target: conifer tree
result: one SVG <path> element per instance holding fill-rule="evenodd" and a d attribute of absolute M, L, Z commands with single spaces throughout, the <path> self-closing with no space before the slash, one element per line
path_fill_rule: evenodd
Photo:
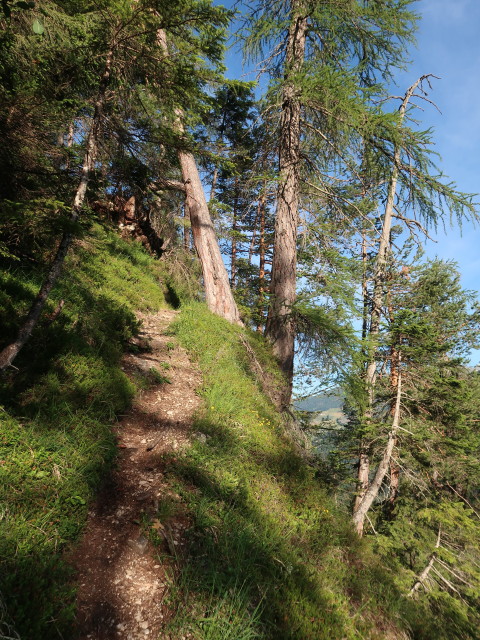
<path fill-rule="evenodd" d="M 294 308 L 296 298 L 297 236 L 301 196 L 304 192 L 306 172 L 314 175 L 313 188 L 324 202 L 335 198 L 335 184 L 328 180 L 329 171 L 340 165 L 352 140 L 368 120 L 368 109 L 358 87 L 355 74 L 360 68 L 363 75 L 370 78 L 387 74 L 390 67 L 401 64 L 404 41 L 411 37 L 414 16 L 407 10 L 410 2 L 402 0 L 386 5 L 378 3 L 337 2 L 315 3 L 304 0 L 296 0 L 286 3 L 270 0 L 258 3 L 252 11 L 246 39 L 247 50 L 256 58 L 266 56 L 264 66 L 272 78 L 269 95 L 271 112 L 278 115 L 278 137 L 279 175 L 277 192 L 275 241 L 272 271 L 271 299 L 266 331 L 286 378 L 286 386 L 281 405 L 285 408 L 290 402 L 295 344 Z M 308 149 L 312 162 L 305 167 L 303 160 Z"/>
<path fill-rule="evenodd" d="M 368 153 L 369 170 L 373 169 L 378 184 L 386 185 L 384 195 L 385 207 L 381 219 L 378 240 L 375 244 L 371 278 L 371 293 L 364 285 L 363 296 L 365 361 L 363 367 L 366 403 L 360 418 L 367 432 L 373 419 L 376 400 L 375 390 L 379 367 L 384 365 L 378 361 L 378 338 L 382 316 L 394 320 L 389 308 L 388 293 L 390 275 L 389 271 L 397 260 L 392 253 L 392 225 L 397 222 L 397 233 L 404 231 L 418 242 L 418 232 L 427 236 L 426 226 L 434 226 L 448 214 L 456 214 L 458 219 L 476 217 L 476 211 L 471 196 L 457 191 L 454 185 L 445 183 L 434 174 L 435 168 L 429 155 L 431 141 L 429 132 L 417 133 L 405 125 L 409 102 L 414 98 L 425 98 L 426 94 L 423 84 L 429 83 L 429 76 L 422 76 L 407 91 L 399 106 L 398 137 L 391 142 L 391 170 L 385 165 L 386 149 L 380 151 L 380 157 L 375 158 L 377 145 Z M 362 438 L 359 453 L 357 494 L 355 500 L 353 517 L 358 533 L 362 535 L 366 503 L 361 504 L 369 489 L 370 464 L 368 439 Z M 393 389 L 397 385 L 400 367 L 394 363 L 402 354 L 394 347 L 389 357 L 390 377 Z M 418 205 L 419 213 L 418 217 L 409 218 L 407 212 L 412 205 Z M 371 191 L 380 202 L 382 191 L 376 187 Z"/>
<path fill-rule="evenodd" d="M 70 209 L 71 215 L 44 283 L 16 339 L 2 350 L 0 365 L 2 369 L 9 366 L 29 337 L 39 317 L 48 295 L 61 271 L 64 259 L 73 238 L 73 231 L 86 202 L 87 188 L 98 167 L 96 163 L 101 140 L 116 137 L 134 155 L 141 156 L 142 136 L 147 129 L 150 135 L 154 129 L 137 117 L 140 111 L 157 110 L 156 122 L 163 121 L 156 143 L 165 146 L 174 140 L 183 171 L 188 173 L 185 184 L 175 184 L 187 193 L 192 217 L 197 215 L 201 186 L 187 137 L 178 127 L 178 97 L 180 86 L 184 91 L 183 106 L 189 109 L 189 118 L 196 119 L 205 102 L 205 85 L 219 74 L 218 64 L 223 53 L 223 32 L 212 27 L 225 27 L 229 13 L 222 8 L 213 8 L 211 3 L 194 0 L 183 2 L 180 12 L 164 2 L 155 1 L 129 4 L 113 0 L 89 12 L 89 20 L 85 19 L 82 4 L 72 6 L 72 15 L 58 10 L 56 3 L 51 3 L 52 10 L 44 9 L 45 30 L 55 32 L 60 14 L 67 26 L 90 28 L 94 35 L 87 43 L 93 47 L 86 51 L 86 57 L 93 61 L 84 76 L 80 76 L 84 86 L 76 84 L 76 77 L 65 81 L 66 103 L 76 105 L 69 113 L 70 121 L 63 124 L 63 133 L 73 121 L 85 153 L 79 171 L 78 187 L 71 197 L 72 205 L 63 204 L 63 209 Z M 207 297 L 216 311 L 239 323 L 238 311 L 231 295 L 227 277 L 213 231 L 208 224 L 197 224 L 197 248 L 204 261 L 217 250 L 215 270 L 204 270 Z M 166 31 L 177 41 L 178 57 L 173 65 L 165 58 L 162 65 L 158 64 L 158 53 L 163 49 L 157 35 Z M 127 94 L 138 109 L 130 108 L 130 118 L 120 121 L 119 104 L 125 105 Z M 11 31 L 9 35 L 12 51 L 20 49 L 25 40 Z M 71 154 L 63 152 L 68 162 L 57 164 L 61 171 L 72 173 Z M 72 57 L 67 53 L 65 57 L 65 67 L 56 69 L 66 74 Z M 65 35 L 61 45 L 68 48 L 69 40 Z M 216 285 L 221 282 L 222 268 L 224 287 L 220 290 Z M 39 79 L 34 91 L 41 92 L 42 87 Z M 173 182 L 160 180 L 162 185 L 173 186 Z M 53 59 L 58 66 L 59 55 L 53 55 Z M 78 100 L 86 88 L 83 101 Z M 71 47 L 77 46 L 79 41 L 73 41 Z M 19 20 L 19 29 L 26 26 Z M 98 63 L 105 62 L 103 71 Z M 3 88 L 9 83 L 4 79 Z M 202 62 L 202 56 L 210 60 Z"/>
<path fill-rule="evenodd" d="M 479 474 L 478 454 L 480 443 L 476 422 L 479 414 L 478 374 L 466 365 L 470 349 L 478 347 L 480 336 L 480 310 L 474 293 L 462 289 L 456 265 L 435 260 L 421 268 L 402 284 L 391 297 L 396 316 L 383 340 L 385 353 L 402 351 L 401 374 L 403 380 L 401 397 L 402 417 L 396 438 L 394 455 L 398 468 L 398 486 L 394 485 L 395 497 L 393 508 L 389 499 L 392 489 L 392 481 L 387 485 L 385 473 L 382 499 L 377 502 L 373 515 L 375 526 L 382 536 L 378 543 L 385 553 L 393 552 L 398 562 L 411 571 L 412 579 L 405 589 L 411 596 L 422 597 L 425 593 L 431 604 L 441 592 L 445 608 L 455 607 L 472 612 L 480 587 L 478 535 L 480 531 L 480 509 L 478 492 Z M 378 411 L 381 402 L 389 404 L 390 386 L 388 380 L 381 380 L 381 393 L 377 394 L 377 420 L 383 420 Z M 447 604 L 451 598 L 456 604 Z"/>

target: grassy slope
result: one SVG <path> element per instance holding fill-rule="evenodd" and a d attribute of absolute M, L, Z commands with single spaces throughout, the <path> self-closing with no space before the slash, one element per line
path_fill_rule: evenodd
<path fill-rule="evenodd" d="M 66 300 L 61 316 L 49 327 L 44 320 L 15 364 L 20 371 L 0 382 L 0 592 L 22 638 L 40 639 L 58 637 L 58 631 L 68 634 L 72 611 L 68 568 L 60 559 L 66 544 L 76 538 L 84 521 L 87 504 L 114 457 L 116 448 L 111 429 L 112 419 L 127 407 L 135 390 L 120 368 L 120 358 L 126 343 L 136 330 L 135 309 L 154 310 L 166 305 L 160 267 L 136 243 L 127 243 L 111 232 L 96 226 L 92 233 L 82 240 L 68 259 L 65 273 L 54 292 L 45 316 L 54 310 L 60 299 Z M 40 274 L 18 268 L 1 274 L 0 319 L 2 343 L 12 338 L 40 283 Z"/>
<path fill-rule="evenodd" d="M 200 437 L 187 453 L 170 460 L 170 482 L 183 500 L 192 522 L 187 556 L 178 560 L 182 568 L 179 588 L 172 598 L 172 609 L 177 612 L 171 621 L 172 637 L 182 637 L 188 628 L 195 638 L 214 640 L 246 640 L 250 638 L 312 640 L 401 638 L 404 613 L 400 608 L 409 606 L 397 591 L 392 578 L 353 533 L 349 522 L 336 508 L 320 485 L 313 470 L 304 463 L 284 434 L 278 415 L 260 390 L 240 338 L 242 331 L 213 316 L 199 303 L 185 307 L 174 327 L 179 340 L 199 363 L 204 375 L 205 408 L 194 427 L 207 436 L 206 442 Z M 273 368 L 260 338 L 245 332 L 265 370 Z"/>
<path fill-rule="evenodd" d="M 186 454 L 169 459 L 169 478 L 191 522 L 186 556 L 178 559 L 181 570 L 173 582 L 170 625 L 173 639 L 183 637 L 187 628 L 201 640 L 298 639 L 400 638 L 405 614 L 413 621 L 418 613 L 399 594 L 390 575 L 372 555 L 367 544 L 356 539 L 345 516 L 337 511 L 312 470 L 306 466 L 284 434 L 279 416 L 259 388 L 240 336 L 247 336 L 268 378 L 275 378 L 274 367 L 260 338 L 231 326 L 208 313 L 202 305 L 186 305 L 173 331 L 203 368 L 205 407 L 194 428 L 207 435 L 206 443 L 199 438 Z M 65 299 L 64 311 L 51 327 L 42 324 L 16 363 L 20 372 L 1 383 L 0 480 L 0 591 L 22 637 L 40 640 L 69 635 L 72 613 L 69 569 L 61 559 L 63 550 L 77 537 L 85 518 L 87 504 L 116 454 L 111 429 L 112 419 L 126 408 L 135 390 L 120 369 L 120 354 L 136 328 L 134 309 L 155 310 L 164 305 L 164 279 L 159 263 L 146 256 L 141 248 L 97 227 L 76 249 L 46 311 L 51 313 L 60 299 Z M 5 342 L 12 338 L 21 315 L 25 312 L 39 284 L 39 275 L 19 269 L 1 275 L 0 324 Z M 157 517 L 166 520 L 179 506 L 166 500 Z M 414 637 L 434 638 L 429 632 Z"/>

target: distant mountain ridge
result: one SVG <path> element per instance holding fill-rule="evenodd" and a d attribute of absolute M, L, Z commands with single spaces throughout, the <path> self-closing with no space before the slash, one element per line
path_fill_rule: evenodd
<path fill-rule="evenodd" d="M 342 410 L 344 399 L 340 389 L 335 389 L 332 393 L 326 394 L 321 394 L 313 395 L 307 398 L 294 402 L 295 409 L 302 411 L 313 412 L 325 412 L 333 409 L 338 410 Z"/>

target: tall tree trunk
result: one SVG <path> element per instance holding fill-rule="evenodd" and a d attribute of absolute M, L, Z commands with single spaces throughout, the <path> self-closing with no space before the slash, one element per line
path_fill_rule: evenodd
<path fill-rule="evenodd" d="M 397 145 L 394 152 L 393 165 L 389 183 L 382 229 L 376 261 L 373 280 L 373 290 L 371 316 L 369 336 L 370 336 L 369 359 L 367 369 L 366 380 L 368 387 L 370 408 L 373 406 L 377 364 L 376 359 L 376 352 L 384 294 L 384 287 L 388 257 L 391 244 L 390 239 L 396 192 L 398 179 L 399 165 L 401 154 L 401 145 Z M 399 108 L 400 126 L 404 118 L 408 104 L 416 89 L 424 78 L 420 77 L 407 91 Z"/>
<path fill-rule="evenodd" d="M 300 15 L 301 3 L 297 1 L 292 1 L 292 21 L 289 29 L 285 65 L 285 83 L 283 89 L 279 149 L 279 182 L 278 186 L 271 285 L 271 300 L 266 329 L 266 334 L 273 344 L 273 350 L 286 379 L 286 384 L 281 400 L 282 409 L 290 405 L 293 378 L 295 331 L 292 315 L 292 307 L 296 299 L 297 234 L 298 224 L 300 148 L 300 126 L 301 106 L 294 77 L 301 69 L 304 61 L 307 26 L 307 17 Z"/>
<path fill-rule="evenodd" d="M 357 484 L 354 505 L 354 512 L 357 510 L 368 488 L 369 483 L 370 465 L 370 460 L 368 444 L 364 437 L 361 439 L 359 450 L 359 458 L 357 476 Z M 362 343 L 365 345 L 368 330 L 369 300 L 367 275 L 368 277 L 367 261 L 368 263 L 367 242 L 366 232 L 364 228 L 362 231 L 362 238 L 361 253 L 363 269 L 362 278 L 363 311 L 362 322 Z"/>
<path fill-rule="evenodd" d="M 194 245 L 201 262 L 207 306 L 212 312 L 226 319 L 232 323 L 242 325 L 239 312 L 230 287 L 228 276 L 218 244 L 200 176 L 193 154 L 189 151 L 179 150 L 178 155 L 186 196 L 186 205 L 189 212 Z M 161 29 L 157 33 L 157 40 L 165 56 L 169 56 L 165 30 Z M 179 135 L 184 133 L 182 109 L 177 108 L 175 125 Z"/>
<path fill-rule="evenodd" d="M 369 485 L 370 465 L 370 457 L 366 442 L 362 439 L 360 446 L 359 458 L 357 476 L 357 486 L 354 504 L 354 513 L 357 511 L 364 497 Z"/>
<path fill-rule="evenodd" d="M 387 509 L 388 517 L 392 518 L 398 493 L 400 476 L 400 467 L 393 458 L 390 461 L 390 480 L 389 495 L 386 507 Z M 399 351 L 393 344 L 390 349 L 390 385 L 392 392 L 396 391 L 398 385 L 399 369 Z M 392 295 L 391 290 L 390 286 L 387 295 L 387 305 L 390 324 L 394 322 L 394 311 L 391 299 Z M 395 403 L 392 399 L 390 410 L 390 415 L 394 417 L 395 407 Z M 396 446 L 396 441 L 393 446 Z"/>
<path fill-rule="evenodd" d="M 266 197 L 266 186 L 264 183 L 264 190 L 259 197 L 258 208 L 258 215 L 260 223 L 259 236 L 259 287 L 258 306 L 261 319 L 263 320 L 263 308 L 265 300 L 265 263 L 266 253 L 265 230 Z M 259 321 L 257 327 L 257 332 L 262 332 L 263 325 L 263 321 Z"/>
<path fill-rule="evenodd" d="M 399 164 L 401 156 L 401 146 L 397 145 L 394 152 L 393 165 L 389 183 L 382 229 L 379 241 L 379 246 L 374 270 L 373 283 L 373 292 L 370 311 L 369 342 L 367 349 L 367 365 L 365 377 L 368 396 L 368 404 L 365 416 L 366 420 L 372 420 L 375 398 L 375 388 L 377 373 L 377 364 L 376 355 L 381 315 L 384 298 L 384 287 L 387 271 L 388 256 L 391 244 L 391 231 L 398 178 Z M 367 491 L 369 472 L 369 458 L 363 441 L 360 448 L 359 463 L 357 479 L 357 493 L 354 505 L 354 515 L 358 511 Z M 409 101 L 423 78 L 419 78 L 407 91 L 399 108 L 400 120 L 400 126 L 404 118 Z M 365 315 L 366 307 L 365 303 L 368 293 L 366 289 L 365 275 L 362 287 L 364 295 L 364 313 L 362 329 L 362 335 L 366 333 L 367 323 Z M 362 239 L 362 259 L 366 265 L 366 240 L 365 235 Z"/>
<path fill-rule="evenodd" d="M 362 537 L 365 518 L 371 506 L 378 495 L 380 488 L 387 473 L 396 441 L 400 420 L 401 394 L 402 390 L 401 377 L 401 372 L 399 369 L 395 408 L 391 430 L 389 434 L 387 444 L 375 475 L 366 492 L 353 515 L 353 521 L 358 534 Z M 400 354 L 399 356 L 399 364 L 400 362 Z"/>
<path fill-rule="evenodd" d="M 193 154 L 179 150 L 178 155 L 186 190 L 186 203 L 189 211 L 194 244 L 201 263 L 204 283 L 207 306 L 214 313 L 226 319 L 232 323 L 241 325 L 242 323 L 230 286 L 227 272 L 220 251 L 205 197 L 203 188 Z"/>
<path fill-rule="evenodd" d="M 39 319 L 50 292 L 61 273 L 66 255 L 75 235 L 68 231 L 63 234 L 54 259 L 47 275 L 14 342 L 5 347 L 0 353 L 0 372 L 10 366 L 20 351 L 29 339 Z M 73 200 L 70 222 L 77 222 L 85 199 L 87 187 L 94 168 L 98 149 L 98 141 L 106 92 L 110 77 L 113 60 L 114 44 L 107 53 L 104 70 L 99 84 L 99 88 L 94 108 L 94 113 L 87 140 L 80 181 Z"/>

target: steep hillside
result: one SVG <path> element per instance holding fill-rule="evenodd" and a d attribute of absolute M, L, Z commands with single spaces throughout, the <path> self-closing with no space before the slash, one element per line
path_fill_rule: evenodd
<path fill-rule="evenodd" d="M 189 448 L 162 447 L 148 464 L 149 479 L 161 473 L 164 497 L 135 520 L 164 578 L 160 637 L 165 639 L 232 640 L 301 640 L 437 638 L 434 622 L 398 589 L 393 572 L 354 534 L 348 515 L 333 501 L 286 425 L 271 403 L 281 379 L 262 336 L 232 325 L 208 312 L 203 304 L 184 301 L 169 332 L 189 353 L 202 373 L 201 407 L 196 414 Z M 9 375 L 2 380 L 2 427 L 0 445 L 1 510 L 0 529 L 0 590 L 8 612 L 2 614 L 5 622 L 12 620 L 22 639 L 75 638 L 75 590 L 78 584 L 68 560 L 85 523 L 88 506 L 108 478 L 122 438 L 121 426 L 114 422 L 126 410 L 137 391 L 166 382 L 161 371 L 126 375 L 120 364 L 123 351 L 138 351 L 136 310 L 156 311 L 166 305 L 165 292 L 178 303 L 180 299 L 161 262 L 148 257 L 137 244 L 126 242 L 108 230 L 98 227 L 80 243 L 69 261 L 69 267 L 50 303 L 48 314 Z M 8 338 L 35 291 L 40 274 L 19 270 L 3 274 L 2 331 Z M 164 533 L 181 521 L 181 539 L 177 547 Z M 66 302 L 57 318 L 52 316 L 61 298 Z M 158 402 L 169 404 L 168 396 L 158 391 Z M 88 590 L 88 581 L 82 581 L 82 599 Z"/>
<path fill-rule="evenodd" d="M 184 307 L 174 327 L 176 336 L 198 362 L 204 374 L 204 408 L 198 416 L 194 429 L 204 435 L 184 455 L 171 457 L 169 478 L 182 502 L 171 507 L 184 510 L 190 520 L 185 551 L 178 558 L 177 593 L 172 599 L 174 614 L 170 623 L 170 638 L 245 639 L 249 638 L 280 639 L 407 638 L 406 630 L 415 618 L 414 609 L 395 587 L 394 578 L 370 552 L 368 546 L 354 535 L 349 521 L 328 496 L 316 477 L 315 469 L 306 463 L 265 393 L 265 381 L 275 385 L 275 367 L 262 339 L 211 315 L 200 303 Z"/>

